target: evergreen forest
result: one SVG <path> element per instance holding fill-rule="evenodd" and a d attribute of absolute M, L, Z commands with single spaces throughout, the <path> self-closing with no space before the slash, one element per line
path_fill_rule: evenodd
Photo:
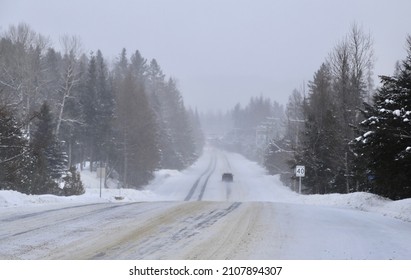
<path fill-rule="evenodd" d="M 140 188 L 151 180 L 155 171 L 159 169 L 182 169 L 192 164 L 199 157 L 204 143 L 197 112 L 186 108 L 175 79 L 165 75 L 156 59 L 146 60 L 137 49 L 130 53 L 125 49 L 121 50 L 114 62 L 108 62 L 100 50 L 88 53 L 83 53 L 80 38 L 73 36 L 62 36 L 60 42 L 61 46 L 58 50 L 52 46 L 48 38 L 38 33 L 25 23 L 16 26 L 12 25 L 0 38 L 0 189 L 13 190 L 28 194 L 78 195 L 84 193 L 84 187 L 81 182 L 79 170 L 85 168 L 95 171 L 99 168 L 105 168 L 107 177 L 115 178 L 121 183 L 121 187 Z"/>

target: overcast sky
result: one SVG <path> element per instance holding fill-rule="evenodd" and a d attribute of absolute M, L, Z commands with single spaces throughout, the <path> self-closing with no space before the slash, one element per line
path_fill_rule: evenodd
<path fill-rule="evenodd" d="M 405 58 L 405 42 L 407 34 L 411 34 L 411 0 L 343 0 L 339 1 L 323 0 L 310 1 L 284 0 L 119 0 L 112 1 L 86 0 L 0 0 L 0 32 L 6 31 L 11 24 L 27 23 L 37 32 L 50 37 L 55 48 L 59 48 L 59 37 L 64 34 L 81 36 L 84 51 L 101 50 L 107 59 L 115 59 L 124 46 L 130 54 L 138 49 L 146 59 L 156 58 L 165 73 L 177 79 L 186 104 L 201 110 L 224 110 L 232 107 L 239 102 L 245 106 L 251 97 L 263 95 L 286 105 L 289 95 L 294 88 L 301 88 L 303 83 L 309 81 L 336 44 L 348 33 L 354 21 L 373 36 L 376 61 L 374 74 L 392 74 L 396 61 Z"/>

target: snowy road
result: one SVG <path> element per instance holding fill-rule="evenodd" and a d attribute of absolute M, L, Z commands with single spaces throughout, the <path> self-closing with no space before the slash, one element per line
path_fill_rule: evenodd
<path fill-rule="evenodd" d="M 119 203 L 70 203 L 39 206 L 12 207 L 0 209 L 0 259 L 411 259 L 411 223 L 379 214 L 337 207 L 303 204 L 305 198 L 290 191 L 268 176 L 264 175 L 259 167 L 237 155 L 210 149 L 197 163 L 177 177 L 165 178 L 163 183 L 151 184 L 146 190 L 149 194 L 146 201 Z M 221 183 L 221 174 L 228 171 L 234 173 L 234 183 Z"/>

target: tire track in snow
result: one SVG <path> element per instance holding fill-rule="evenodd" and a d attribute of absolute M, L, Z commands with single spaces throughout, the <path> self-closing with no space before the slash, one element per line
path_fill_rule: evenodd
<path fill-rule="evenodd" d="M 214 172 L 216 168 L 217 162 L 217 160 L 215 156 L 213 159 L 213 166 L 211 171 L 207 177 L 201 189 L 199 196 L 197 200 L 200 201 L 201 201 L 205 191 L 209 179 Z"/>
<path fill-rule="evenodd" d="M 200 199 L 200 195 L 202 197 L 205 188 L 208 182 L 208 180 L 212 173 L 214 172 L 216 163 L 216 157 L 214 153 L 211 159 L 208 166 L 206 170 L 200 175 L 191 188 L 189 192 L 185 198 L 184 201 L 189 201 L 193 196 L 202 178 L 208 174 L 210 172 L 205 182 L 202 187 L 202 195 L 201 192 L 198 200 L 202 200 Z M 214 165 L 214 170 L 213 168 Z M 209 171 L 212 170 L 211 172 Z"/>
<path fill-rule="evenodd" d="M 0 241 L 14 237 L 22 235 L 35 231 L 42 230 L 53 227 L 58 226 L 65 223 L 70 223 L 74 221 L 79 220 L 92 215 L 99 214 L 112 210 L 117 208 L 130 206 L 142 202 L 135 202 L 126 204 L 112 205 L 108 206 L 101 203 L 73 206 L 57 209 L 52 209 L 34 213 L 23 214 L 13 218 L 13 217 L 1 220 L 3 222 L 14 223 L 12 222 L 20 223 L 22 219 L 28 219 L 27 222 L 30 222 L 26 229 L 22 231 L 14 232 L 9 232 L 0 236 Z M 104 206 L 101 208 L 94 208 L 90 211 L 77 213 L 73 213 L 68 217 L 61 217 L 54 220 L 50 223 L 50 217 L 43 217 L 41 216 L 55 212 L 65 211 L 78 208 L 93 206 L 97 206 L 98 205 Z M 37 222 L 32 220 L 29 218 L 37 217 L 43 224 L 41 225 L 35 223 Z M 2 226 L 10 228 L 7 224 Z M 55 217 L 57 216 L 53 216 L 51 218 Z"/>
<path fill-rule="evenodd" d="M 122 217 L 104 226 L 102 231 L 98 234 L 94 231 L 87 235 L 87 238 L 79 238 L 67 244 L 63 247 L 56 248 L 54 252 L 50 252 L 48 256 L 54 259 L 125 259 L 124 252 L 128 252 L 129 248 L 134 248 L 143 242 L 146 238 L 156 238 L 162 232 L 164 227 L 168 229 L 177 223 L 182 217 L 186 217 L 187 213 L 195 213 L 199 211 L 203 211 L 206 204 L 196 202 L 180 203 L 170 203 L 158 203 L 161 207 L 155 211 L 151 211 L 151 213 L 145 212 L 144 218 L 135 218 L 133 208 Z"/>
<path fill-rule="evenodd" d="M 22 219 L 30 218 L 41 215 L 54 212 L 69 210 L 69 209 L 82 208 L 98 205 L 102 205 L 102 203 L 94 203 L 90 204 L 85 204 L 72 206 L 60 208 L 52 209 L 50 209 L 38 212 L 22 214 L 13 216 L 11 217 L 1 219 L 0 222 L 11 222 L 16 221 Z"/>
<path fill-rule="evenodd" d="M 176 217 L 167 223 L 162 220 L 153 224 L 149 224 L 137 229 L 138 233 L 129 234 L 130 238 L 123 241 L 123 244 L 117 243 L 112 247 L 98 253 L 91 257 L 91 259 L 145 259 L 163 253 L 168 254 L 173 251 L 189 246 L 190 242 L 194 241 L 194 237 L 211 227 L 220 220 L 240 207 L 242 203 L 235 202 L 222 209 L 214 208 L 207 211 L 202 210 L 198 213 L 183 217 L 184 218 Z M 195 202 L 191 206 L 207 206 L 210 204 L 198 204 Z M 139 232 L 144 232 L 143 237 Z M 187 213 L 193 213 L 190 211 L 184 211 Z M 194 207 L 192 210 L 196 210 Z"/>
<path fill-rule="evenodd" d="M 113 205 L 91 209 L 91 211 L 80 213 L 77 211 L 73 212 L 73 209 L 57 215 L 47 215 L 39 216 L 38 219 L 27 219 L 26 224 L 21 225 L 21 221 L 11 222 L 4 225 L 4 229 L 0 228 L 0 232 L 5 233 L 0 241 L 0 259 L 44 259 L 67 258 L 67 252 L 79 251 L 90 246 L 88 240 L 94 238 L 101 239 L 105 234 L 104 232 L 106 228 L 111 235 L 115 235 L 119 228 L 126 227 L 128 222 L 135 220 L 139 215 L 161 211 L 162 213 L 168 204 L 152 204 L 137 202 L 135 203 L 122 203 L 117 205 Z M 115 229 L 114 233 L 110 230 L 114 225 Z M 82 244 L 78 247 L 74 246 L 78 242 Z M 22 231 L 26 226 L 28 230 Z M 117 226 L 119 221 L 122 226 Z"/>
<path fill-rule="evenodd" d="M 233 258 L 245 259 L 249 252 L 253 247 L 253 243 L 257 240 L 261 240 L 260 229 L 259 229 L 261 222 L 267 222 L 260 219 L 262 207 L 261 203 L 244 203 L 232 216 L 226 218 L 223 225 L 219 225 L 204 238 L 197 238 L 197 242 L 190 247 L 180 256 L 184 259 L 235 259 Z M 242 203 L 237 202 L 232 204 L 233 207 Z"/>

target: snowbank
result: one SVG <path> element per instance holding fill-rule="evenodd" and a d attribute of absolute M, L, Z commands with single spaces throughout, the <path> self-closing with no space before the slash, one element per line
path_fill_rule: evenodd
<path fill-rule="evenodd" d="M 348 208 L 363 211 L 379 213 L 383 215 L 411 222 L 411 199 L 407 199 L 396 201 L 392 201 L 374 194 L 362 192 L 354 192 L 356 193 L 344 194 L 311 195 L 301 196 L 301 200 L 304 204 L 328 206 Z"/>

